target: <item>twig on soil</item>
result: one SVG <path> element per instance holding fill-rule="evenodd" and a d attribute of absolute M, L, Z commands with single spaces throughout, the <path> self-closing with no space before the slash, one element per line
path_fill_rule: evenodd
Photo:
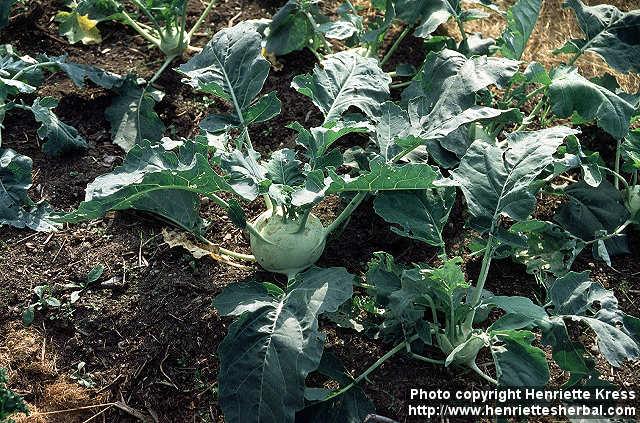
<path fill-rule="evenodd" d="M 119 374 L 114 380 L 107 385 L 101 388 L 97 391 L 96 390 L 96 394 L 99 394 L 105 391 L 111 387 L 119 381 L 123 376 L 122 374 Z"/>
<path fill-rule="evenodd" d="M 28 240 L 38 235 L 40 233 L 36 232 L 23 238 L 15 242 L 14 245 L 16 245 Z"/>
<path fill-rule="evenodd" d="M 229 18 L 228 25 L 229 28 L 234 26 L 234 24 L 235 20 L 239 18 L 242 14 L 242 11 L 240 11 L 230 19 Z"/>
<path fill-rule="evenodd" d="M 93 420 L 97 417 L 104 414 L 104 413 L 110 409 L 111 409 L 112 406 L 111 405 L 104 408 L 104 409 L 99 412 L 95 414 L 91 417 L 82 422 L 84 423 L 87 423 Z"/>
<path fill-rule="evenodd" d="M 62 244 L 61 246 L 55 255 L 51 263 L 55 263 L 59 255 L 66 244 L 67 243 L 67 239 L 64 239 Z"/>

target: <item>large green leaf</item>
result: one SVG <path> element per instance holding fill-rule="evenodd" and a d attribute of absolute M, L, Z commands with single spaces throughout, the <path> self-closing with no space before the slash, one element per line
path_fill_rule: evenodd
<path fill-rule="evenodd" d="M 627 359 L 635 359 L 640 357 L 640 330 L 639 319 L 628 315 L 618 308 L 618 302 L 612 291 L 604 289 L 602 285 L 589 279 L 589 271 L 579 273 L 570 272 L 562 278 L 558 278 L 551 286 L 549 291 L 551 302 L 554 308 L 552 313 L 565 319 L 570 319 L 580 321 L 590 326 L 597 336 L 599 350 L 607 361 L 618 368 Z"/>
<path fill-rule="evenodd" d="M 88 80 L 100 87 L 111 90 L 123 85 L 123 77 L 117 74 L 107 71 L 98 67 L 79 63 L 69 62 L 67 55 L 53 57 L 45 55 L 38 57 L 39 62 L 54 62 L 55 64 L 49 67 L 53 70 L 59 70 L 63 72 L 80 88 L 85 88 L 85 82 Z"/>
<path fill-rule="evenodd" d="M 517 221 L 526 219 L 533 211 L 535 204 L 535 197 L 530 186 L 543 169 L 554 161 L 553 156 L 565 137 L 576 134 L 577 131 L 560 126 L 532 132 L 515 132 L 507 135 L 507 148 L 500 147 L 478 139 L 471 145 L 457 169 L 452 172 L 453 181 L 459 185 L 466 198 L 470 213 L 476 219 L 476 223 L 484 230 L 489 229 L 502 213 Z"/>
<path fill-rule="evenodd" d="M 60 218 L 67 222 L 76 222 L 99 218 L 110 210 L 137 209 L 154 213 L 190 231 L 197 232 L 201 231 L 202 221 L 198 215 L 199 203 L 198 194 L 206 195 L 220 191 L 231 191 L 231 188 L 225 180 L 214 172 L 204 155 L 205 151 L 200 151 L 194 143 L 190 142 L 183 146 L 178 153 L 167 151 L 160 145 L 155 145 L 146 141 L 134 146 L 127 155 L 123 164 L 110 173 L 100 176 L 87 186 L 85 199 L 77 210 Z"/>
<path fill-rule="evenodd" d="M 268 29 L 265 48 L 268 52 L 278 56 L 287 54 L 308 47 L 315 49 L 323 45 L 323 36 L 320 30 L 322 27 L 314 27 L 314 22 L 321 25 L 327 22 L 327 18 L 320 13 L 317 2 L 305 0 L 288 0 L 273 16 Z"/>
<path fill-rule="evenodd" d="M 546 271 L 556 276 L 561 276 L 568 272 L 577 256 L 584 247 L 584 243 L 580 242 L 559 226 L 550 222 L 535 220 L 528 220 L 516 223 L 509 228 L 510 232 L 526 237 L 526 248 L 517 248 L 513 253 L 514 259 L 527 267 L 527 273 L 541 275 Z"/>
<path fill-rule="evenodd" d="M 327 155 L 331 146 L 343 136 L 354 133 L 363 133 L 369 131 L 371 127 L 368 121 L 345 116 L 344 118 L 337 121 L 328 122 L 319 127 L 311 128 L 309 131 L 297 122 L 292 123 L 288 127 L 297 131 L 298 135 L 296 142 L 305 148 L 305 154 L 308 158 L 312 168 L 321 168 L 322 158 Z"/>
<path fill-rule="evenodd" d="M 325 122 L 337 121 L 344 112 L 350 107 L 355 107 L 363 111 L 370 117 L 378 115 L 380 106 L 389 96 L 389 86 L 391 79 L 379 66 L 377 60 L 372 58 L 366 58 L 354 51 L 344 51 L 329 56 L 320 63 L 322 67 L 316 66 L 312 74 L 300 75 L 293 79 L 292 85 L 297 91 L 310 98 L 313 102 L 322 112 L 325 118 Z"/>
<path fill-rule="evenodd" d="M 267 304 L 263 292 L 257 295 L 265 304 L 246 311 L 232 324 L 218 351 L 220 360 L 219 389 L 220 405 L 224 412 L 226 422 L 267 422 L 280 423 L 293 422 L 296 411 L 304 408 L 304 389 L 306 376 L 318 367 L 322 356 L 324 337 L 318 330 L 318 316 L 324 312 L 333 312 L 351 296 L 354 277 L 342 268 L 313 268 L 297 276 L 296 282 L 287 291 Z M 237 297 L 239 303 L 246 303 L 246 290 L 234 283 L 213 301 L 215 306 L 219 300 L 228 305 Z M 230 306 L 226 305 L 221 309 L 230 310 Z M 237 315 L 237 308 L 232 312 Z"/>
<path fill-rule="evenodd" d="M 412 82 L 402 94 L 403 105 L 407 103 L 413 134 L 420 138 L 410 139 L 401 145 L 406 151 L 411 149 L 425 140 L 439 140 L 454 132 L 461 126 L 474 121 L 493 118 L 511 111 L 476 105 L 476 93 L 485 89 L 491 85 L 504 86 L 518 70 L 518 61 L 502 58 L 489 58 L 485 56 L 475 57 L 468 59 L 460 53 L 446 49 L 437 53 L 429 53 L 421 71 L 414 78 Z M 427 146 L 435 142 L 430 141 Z"/>
<path fill-rule="evenodd" d="M 621 72 L 640 72 L 640 40 L 638 36 L 640 32 L 640 9 L 632 10 L 628 12 L 622 12 L 614 6 L 606 4 L 587 6 L 579 0 L 565 0 L 564 7 L 570 7 L 575 11 L 578 23 L 587 39 L 570 40 L 562 49 L 566 51 L 589 51 L 599 54 L 612 67 Z"/>
<path fill-rule="evenodd" d="M 47 155 L 54 156 L 75 153 L 86 150 L 88 146 L 86 142 L 76 129 L 60 121 L 57 116 L 53 113 L 52 109 L 58 105 L 58 101 L 52 97 L 46 97 L 42 98 L 36 98 L 30 108 L 36 121 L 42 124 L 37 132 L 40 139 L 47 141 L 42 145 L 43 150 Z"/>
<path fill-rule="evenodd" d="M 155 104 L 163 99 L 164 93 L 155 89 L 143 89 L 144 81 L 139 81 L 134 75 L 128 75 L 114 90 L 118 95 L 112 102 L 105 112 L 105 116 L 110 123 L 113 142 L 127 152 L 136 144 L 140 144 L 144 140 L 159 141 L 166 128 L 154 109 Z"/>
<path fill-rule="evenodd" d="M 594 188 L 582 181 L 571 185 L 564 190 L 569 200 L 559 208 L 553 219 L 570 233 L 584 241 L 590 241 L 596 238 L 596 234 L 602 231 L 612 233 L 630 217 L 620 192 L 604 179 L 599 186 Z M 606 248 L 610 255 L 628 253 L 627 240 L 623 237 L 615 237 L 605 241 Z"/>
<path fill-rule="evenodd" d="M 551 101 L 553 112 L 559 117 L 564 118 L 569 117 L 575 112 L 583 119 L 588 121 L 595 119 L 598 125 L 616 139 L 623 139 L 628 132 L 631 118 L 635 110 L 634 106 L 613 92 L 600 85 L 592 82 L 581 76 L 574 67 L 558 67 L 552 75 L 552 81 L 548 90 L 548 95 Z"/>
<path fill-rule="evenodd" d="M 425 164 L 412 164 L 396 165 L 388 164 L 381 160 L 373 160 L 370 162 L 371 170 L 355 178 L 336 174 L 333 170 L 329 170 L 330 179 L 332 180 L 326 194 L 352 191 L 371 192 L 377 191 L 418 190 L 433 188 L 433 183 L 439 176 L 432 166 Z"/>
<path fill-rule="evenodd" d="M 501 54 L 505 57 L 519 60 L 522 56 L 532 32 L 537 22 L 543 0 L 520 0 L 507 10 L 507 26 L 498 42 Z"/>
<path fill-rule="evenodd" d="M 286 148 L 272 152 L 270 160 L 266 162 L 265 167 L 268 177 L 273 183 L 291 186 L 299 185 L 303 180 L 303 176 L 301 168 L 302 162 L 296 159 L 296 151 Z"/>
<path fill-rule="evenodd" d="M 280 104 L 275 95 L 262 100 L 265 104 L 259 103 L 254 105 L 254 101 L 262 89 L 269 72 L 269 62 L 261 55 L 261 37 L 254 27 L 247 25 L 238 25 L 231 28 L 226 28 L 216 33 L 201 51 L 176 70 L 184 76 L 183 81 L 195 89 L 213 95 L 231 103 L 234 108 L 230 118 L 242 124 L 247 124 L 253 121 L 261 121 L 279 112 Z M 264 116 L 259 119 L 254 116 Z"/>
<path fill-rule="evenodd" d="M 535 340 L 535 336 L 532 332 L 524 330 L 504 330 L 491 332 L 492 337 L 491 350 L 496 369 L 498 384 L 505 386 L 545 386 L 549 379 L 549 369 L 544 352 L 539 348 L 532 346 L 531 343 Z"/>
<path fill-rule="evenodd" d="M 376 123 L 374 141 L 378 147 L 381 156 L 388 161 L 390 160 L 401 151 L 397 144 L 397 140 L 404 137 L 409 136 L 411 130 L 409 117 L 406 111 L 391 101 L 386 101 L 381 108 L 381 115 Z"/>
<path fill-rule="evenodd" d="M 392 226 L 392 231 L 406 237 L 417 239 L 434 246 L 444 246 L 444 241 L 442 237 L 442 231 L 448 220 L 451 209 L 455 200 L 456 190 L 450 187 L 419 191 L 396 191 L 384 192 L 377 196 L 374 203 L 374 207 L 377 214 L 384 218 L 387 222 L 399 225 L 399 228 Z"/>
<path fill-rule="evenodd" d="M 420 0 L 394 0 L 398 18 L 410 25 L 417 25 L 415 36 L 427 38 L 442 24 L 446 22 L 451 16 L 457 16 L 460 12 L 459 0 L 438 0 L 425 2 Z"/>
<path fill-rule="evenodd" d="M 34 203 L 29 197 L 27 192 L 32 184 L 32 161 L 29 157 L 21 155 L 10 149 L 0 149 L 0 226 L 8 225 L 20 228 L 29 228 L 36 231 L 55 231 L 59 225 L 50 219 L 51 207 L 45 202 Z"/>

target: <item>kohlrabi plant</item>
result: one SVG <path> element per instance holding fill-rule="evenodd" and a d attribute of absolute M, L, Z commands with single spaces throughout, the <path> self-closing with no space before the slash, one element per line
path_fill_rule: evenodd
<path fill-rule="evenodd" d="M 160 49 L 166 57 L 168 61 L 183 54 L 190 46 L 191 37 L 200 27 L 217 1 L 210 0 L 202 13 L 191 28 L 187 29 L 187 14 L 188 0 L 72 0 L 68 5 L 71 11 L 62 11 L 57 14 L 56 19 L 60 24 L 60 34 L 66 36 L 71 43 L 81 42 L 85 44 L 97 43 L 101 42 L 101 34 L 96 24 L 103 21 L 118 21 L 132 28 L 146 40 L 154 46 Z"/>
<path fill-rule="evenodd" d="M 640 136 L 632 124 L 638 120 L 639 96 L 623 92 L 611 75 L 587 80 L 574 65 L 584 52 L 595 52 L 619 72 L 638 71 L 638 14 L 604 5 L 589 7 L 576 0 L 566 2 L 575 12 L 586 39 L 570 41 L 560 52 L 572 54 L 566 63 L 552 67 L 520 62 L 543 2 L 536 0 L 519 0 L 506 13 L 507 27 L 495 43 L 465 34 L 463 22 L 483 16 L 481 11 L 462 7 L 460 2 L 374 1 L 375 17 L 360 18 L 356 4 L 344 3 L 333 21 L 320 13 L 318 2 L 291 0 L 274 16 L 267 29 L 265 21 L 248 21 L 218 32 L 202 51 L 175 70 L 197 92 L 225 102 L 227 111 L 211 114 L 198 123 L 202 133 L 192 139 L 162 138 L 163 131 L 139 124 L 122 165 L 90 182 L 78 210 L 54 215 L 25 196 L 30 182 L 30 162 L 8 150 L 0 158 L 5 198 L 20 200 L 10 217 L 29 227 L 43 208 L 51 225 L 97 219 L 109 211 L 133 209 L 151 213 L 190 233 L 218 258 L 257 262 L 263 269 L 287 277 L 231 284 L 213 302 L 219 314 L 236 318 L 219 348 L 219 404 L 228 422 L 361 421 L 374 409 L 360 385 L 388 358 L 403 353 L 428 364 L 470 368 L 488 384 L 541 387 L 549 382 L 549 360 L 570 375 L 566 386 L 601 384 L 594 350 L 573 334 L 578 327 L 593 332 L 600 355 L 614 367 L 640 357 L 640 320 L 622 311 L 612 291 L 590 278 L 589 272 L 572 270 L 577 256 L 586 250 L 612 267 L 612 256 L 628 252 L 627 228 L 639 219 L 637 172 L 640 167 Z M 367 197 L 391 231 L 435 252 L 430 263 L 406 263 L 384 252 L 376 252 L 364 275 L 353 275 L 343 268 L 316 268 L 328 241 L 340 243 L 339 233 Z M 282 55 L 308 46 L 320 60 L 311 73 L 294 77 L 291 86 L 319 109 L 323 122 L 312 128 L 290 121 L 296 144 L 262 155 L 257 151 L 270 142 L 251 128 L 280 114 L 282 105 L 275 92 L 262 93 L 270 66 L 262 51 Z M 358 377 L 350 376 L 334 356 L 324 350 L 324 337 L 319 328 L 320 315 L 345 328 L 366 328 L 366 333 L 396 344 Z M 233 251 L 206 239 L 210 224 L 200 216 L 201 198 L 206 198 L 246 233 L 251 255 Z M 382 67 L 411 31 L 427 39 L 426 56 L 420 68 L 404 74 L 412 79 L 396 86 Z M 490 291 L 501 288 L 493 272 L 495 260 L 513 260 L 534 278 L 528 297 L 496 295 Z M 445 232 L 454 203 L 464 206 L 470 254 L 463 258 L 446 243 Z M 612 170 L 592 145 L 582 145 L 578 126 L 592 122 L 613 138 L 616 152 Z M 432 36 L 439 25 L 453 16 L 460 29 L 463 43 L 457 44 Z M 332 195 L 340 197 L 346 205 L 331 220 L 313 213 L 317 205 Z M 383 56 L 380 48 L 386 33 L 397 19 L 406 26 Z M 546 221 L 536 211 L 537 201 L 546 197 L 563 199 Z M 138 88 L 121 106 L 139 117 L 145 89 Z M 307 376 L 314 371 L 334 381 L 335 389 L 306 387 Z M 491 354 L 493 366 L 479 366 L 478 357 L 484 348 Z M 482 257 L 478 272 L 463 269 L 472 256 Z M 338 140 L 349 134 L 361 142 L 346 150 Z M 339 39 L 347 48 L 334 54 L 326 38 Z M 246 216 L 247 204 L 258 201 L 263 208 L 254 216 Z M 19 90 L 17 82 L 6 82 L 14 73 L 2 76 L 8 90 Z M 138 87 L 130 76 L 124 86 Z M 476 3 L 494 9 L 489 2 Z M 540 346 L 549 346 L 550 356 Z"/>

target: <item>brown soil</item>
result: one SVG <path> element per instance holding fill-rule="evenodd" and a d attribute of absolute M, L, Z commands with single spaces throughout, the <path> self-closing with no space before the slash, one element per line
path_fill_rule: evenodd
<path fill-rule="evenodd" d="M 256 268 L 239 269 L 207 259 L 196 261 L 186 251 L 168 248 L 161 237 L 162 223 L 144 214 L 127 212 L 108 215 L 97 222 L 75 225 L 51 235 L 7 228 L 0 228 L 0 328 L 0 367 L 8 368 L 12 387 L 30 403 L 33 415 L 29 422 L 80 422 L 106 409 L 95 421 L 122 422 L 136 421 L 137 412 L 164 422 L 223 422 L 216 395 L 217 347 L 225 335 L 230 321 L 217 315 L 210 302 L 226 285 L 253 277 L 281 280 Z M 52 76 L 40 93 L 61 98 L 57 112 L 62 120 L 76 127 L 91 145 L 85 155 L 57 160 L 46 159 L 38 145 L 34 121 L 28 115 L 13 111 L 4 122 L 5 145 L 34 159 L 34 186 L 30 193 L 33 199 L 47 199 L 56 209 L 71 210 L 82 200 L 87 183 L 122 162 L 122 151 L 110 142 L 109 127 L 102 114 L 110 102 L 110 94 L 95 88 L 79 90 L 62 76 Z M 130 30 L 117 24 L 101 24 L 104 42 L 98 46 L 70 45 L 60 38 L 51 17 L 63 6 L 59 0 L 44 0 L 31 3 L 26 13 L 16 17 L 0 35 L 0 43 L 11 43 L 23 54 L 68 54 L 73 61 L 95 65 L 120 73 L 132 71 L 149 78 L 162 59 Z M 340 238 L 329 244 L 319 266 L 343 266 L 353 273 L 362 274 L 373 252 L 385 250 L 405 262 L 437 262 L 437 251 L 393 234 L 367 203 L 360 207 Z M 409 387 L 439 387 L 443 389 L 486 385 L 477 376 L 456 370 L 433 367 L 397 355 L 374 373 L 364 388 L 380 414 L 405 421 Z M 308 100 L 289 88 L 292 77 L 312 70 L 314 57 L 305 51 L 279 58 L 284 70 L 271 72 L 264 91 L 277 90 L 284 111 L 275 121 L 252 128 L 252 137 L 261 154 L 294 144 L 294 133 L 283 125 L 296 120 L 310 127 L 320 121 L 320 115 Z M 584 253 L 576 264 L 577 270 L 591 269 L 595 278 L 615 291 L 625 311 L 638 315 L 640 284 L 640 241 L 636 233 L 632 237 L 632 256 L 615 258 L 613 271 Z M 156 108 L 172 134 L 192 137 L 207 110 L 174 72 L 166 72 L 156 84 L 169 94 Z M 354 375 L 362 372 L 391 346 L 323 321 L 328 336 L 328 349 L 336 353 Z M 31 302 L 33 287 L 44 284 L 54 287 L 57 297 L 68 304 L 70 292 L 63 285 L 81 281 L 97 263 L 106 267 L 100 283 L 85 292 L 74 306 L 37 314 L 35 323 L 25 330 L 19 322 L 23 308 Z M 233 21 L 270 16 L 283 1 L 229 0 L 219 4 L 202 32 L 209 35 Z M 505 260 L 495 262 L 486 287 L 498 294 L 518 294 L 530 296 L 539 288 L 523 267 Z M 215 206 L 204 203 L 202 214 L 215 219 L 210 238 L 236 250 L 249 252 L 245 237 Z M 468 242 L 460 199 L 445 233 L 449 250 L 463 255 Z M 603 373 L 620 385 L 639 385 L 640 367 L 629 366 L 616 372 L 601 364 Z M 419 61 L 420 45 L 410 36 L 403 47 L 407 62 Z M 316 212 L 323 218 L 332 217 L 341 206 L 338 198 L 323 203 Z M 94 386 L 82 387 L 72 377 L 80 362 L 86 363 L 83 378 Z M 478 258 L 465 262 L 468 277 L 473 280 L 479 271 Z M 51 414 L 39 414 L 99 404 L 108 404 L 93 409 Z M 555 368 L 552 383 L 560 384 L 565 376 Z M 556 205 L 550 201 L 543 201 L 543 215 Z M 110 404 L 117 400 L 131 408 L 128 412 Z M 251 217 L 260 212 L 256 205 L 247 210 Z M 202 35 L 195 42 L 202 46 L 210 36 Z M 189 9 L 194 20 L 200 8 Z"/>

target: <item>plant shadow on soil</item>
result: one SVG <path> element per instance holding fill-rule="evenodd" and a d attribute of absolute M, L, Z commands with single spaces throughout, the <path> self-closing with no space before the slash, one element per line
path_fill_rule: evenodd
<path fill-rule="evenodd" d="M 108 215 L 100 221 L 73 226 L 53 235 L 3 228 L 0 233 L 0 334 L 0 353 L 0 366 L 8 366 L 13 386 L 41 412 L 120 400 L 142 412 L 156 415 L 161 422 L 224 421 L 216 400 L 217 348 L 226 333 L 231 320 L 219 317 L 210 302 L 226 285 L 248 279 L 284 281 L 256 268 L 238 269 L 207 259 L 196 261 L 183 250 L 169 249 L 161 240 L 162 223 L 144 214 L 129 212 Z M 47 198 L 57 209 L 70 210 L 81 202 L 86 184 L 122 162 L 122 152 L 110 142 L 110 131 L 103 114 L 111 95 L 93 87 L 80 91 L 62 76 L 52 76 L 41 93 L 62 99 L 56 111 L 62 120 L 76 127 L 89 140 L 90 148 L 85 155 L 57 160 L 46 159 L 36 142 L 35 122 L 25 114 L 13 111 L 6 120 L 6 146 L 34 158 L 33 199 Z M 128 30 L 116 24 L 102 25 L 104 41 L 100 46 L 71 46 L 61 42 L 50 19 L 61 2 L 49 0 L 33 4 L 27 14 L 16 19 L 0 35 L 1 42 L 12 42 L 22 54 L 67 52 L 73 61 L 98 65 L 119 73 L 133 69 L 146 78 L 153 74 L 153 64 L 162 58 Z M 318 266 L 343 266 L 355 274 L 362 274 L 374 251 L 391 252 L 400 262 L 438 262 L 436 250 L 393 234 L 368 203 L 361 205 L 340 237 L 330 242 Z M 447 369 L 425 364 L 398 355 L 372 374 L 364 388 L 380 414 L 406 421 L 407 396 L 411 387 L 451 389 L 488 386 L 480 379 L 459 369 Z M 313 55 L 303 51 L 278 59 L 284 70 L 271 72 L 263 92 L 277 90 L 284 110 L 274 121 L 251 129 L 260 153 L 294 145 L 294 133 L 283 126 L 295 120 L 306 126 L 317 125 L 322 118 L 310 102 L 289 87 L 293 76 L 312 70 Z M 38 314 L 33 327 L 24 330 L 17 323 L 35 285 L 58 286 L 82 280 L 96 263 L 107 268 L 98 285 L 85 292 L 74 308 Z M 624 309 L 633 314 L 640 310 L 640 300 L 634 298 L 640 287 L 639 238 L 632 234 L 632 256 L 615 258 L 615 273 L 583 252 L 576 264 L 576 270 L 592 269 L 594 278 L 615 291 Z M 166 72 L 157 83 L 168 95 L 156 108 L 171 134 L 190 137 L 197 132 L 197 123 L 207 111 L 174 72 Z M 358 375 L 392 346 L 323 321 L 321 326 L 328 334 L 327 348 L 338 355 L 352 375 Z M 504 260 L 495 262 L 486 286 L 497 294 L 531 295 L 537 286 L 521 265 Z M 241 10 L 240 20 L 268 16 L 282 3 L 274 1 L 230 1 L 219 5 L 210 22 L 218 30 Z M 245 236 L 214 205 L 203 203 L 203 216 L 215 219 L 209 233 L 211 239 L 235 250 L 249 252 Z M 460 195 L 445 232 L 449 251 L 462 255 L 468 243 Z M 54 397 L 68 395 L 79 386 L 67 378 L 82 361 L 95 385 L 71 401 L 58 403 Z M 630 366 L 613 374 L 603 362 L 600 369 L 618 384 L 640 385 L 640 371 Z M 337 197 L 318 206 L 317 214 L 328 221 L 343 205 Z M 47 416 L 43 421 L 76 422 L 92 416 L 96 411 Z M 16 360 L 21 350 L 34 360 L 48 356 L 47 370 L 31 368 L 27 360 Z M 126 413 L 112 408 L 104 414 L 106 421 L 137 421 Z M 464 262 L 469 281 L 478 276 L 479 258 Z M 544 198 L 536 213 L 549 217 L 557 204 Z M 253 204 L 246 210 L 249 216 L 260 214 L 259 205 Z M 565 376 L 554 368 L 553 383 L 560 384 Z M 67 384 L 57 391 L 50 388 L 62 378 Z M 60 299 L 68 302 L 69 291 L 57 290 Z M 407 49 L 413 53 L 415 40 L 407 39 Z M 199 9 L 190 10 L 191 19 L 195 19 Z"/>

